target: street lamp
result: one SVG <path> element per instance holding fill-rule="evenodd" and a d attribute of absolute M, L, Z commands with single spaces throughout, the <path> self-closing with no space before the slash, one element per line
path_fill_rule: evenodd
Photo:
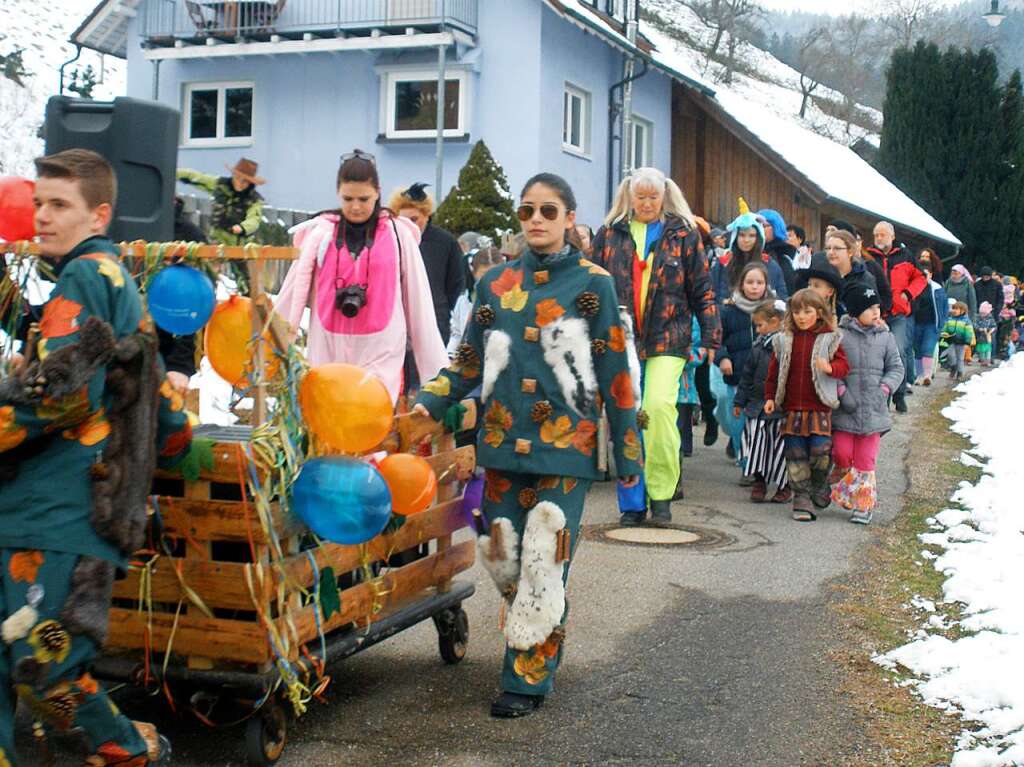
<path fill-rule="evenodd" d="M 1006 17 L 1005 14 L 1001 13 L 999 7 L 999 0 L 991 0 L 991 8 L 989 12 L 983 15 L 983 17 L 990 27 L 995 28 L 999 27 Z"/>

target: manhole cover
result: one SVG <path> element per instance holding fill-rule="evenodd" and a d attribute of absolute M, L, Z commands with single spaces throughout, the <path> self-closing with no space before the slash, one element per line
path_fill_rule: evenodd
<path fill-rule="evenodd" d="M 671 528 L 639 527 L 612 528 L 605 532 L 605 537 L 614 540 L 629 543 L 651 545 L 682 545 L 695 543 L 701 540 L 701 536 L 688 530 Z"/>

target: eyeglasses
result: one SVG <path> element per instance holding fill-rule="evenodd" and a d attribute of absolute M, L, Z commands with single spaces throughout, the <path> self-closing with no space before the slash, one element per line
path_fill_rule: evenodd
<path fill-rule="evenodd" d="M 374 155 L 359 149 L 355 149 L 351 152 L 340 155 L 340 162 L 344 163 L 350 160 L 359 159 L 367 161 L 375 165 L 376 163 L 376 159 Z"/>
<path fill-rule="evenodd" d="M 849 250 L 849 248 L 845 246 L 840 247 L 836 247 L 826 247 L 825 250 L 827 252 L 844 252 Z"/>
<path fill-rule="evenodd" d="M 561 211 L 558 205 L 551 203 L 546 203 L 539 206 L 539 211 L 544 218 L 549 221 L 555 221 L 559 216 Z M 517 216 L 520 221 L 525 222 L 533 218 L 537 207 L 531 204 L 522 204 L 517 210 Z"/>

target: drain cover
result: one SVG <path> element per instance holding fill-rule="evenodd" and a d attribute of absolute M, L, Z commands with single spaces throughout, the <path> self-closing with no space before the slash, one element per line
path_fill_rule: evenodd
<path fill-rule="evenodd" d="M 604 532 L 605 537 L 619 542 L 648 545 L 683 545 L 695 543 L 701 540 L 701 536 L 688 530 L 673 528 L 635 527 L 613 528 Z"/>

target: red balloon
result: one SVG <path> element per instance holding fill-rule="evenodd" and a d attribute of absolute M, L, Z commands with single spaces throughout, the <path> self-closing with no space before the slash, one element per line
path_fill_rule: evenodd
<path fill-rule="evenodd" d="M 30 239 L 35 236 L 34 215 L 34 181 L 19 177 L 0 177 L 0 239 L 10 242 Z"/>

